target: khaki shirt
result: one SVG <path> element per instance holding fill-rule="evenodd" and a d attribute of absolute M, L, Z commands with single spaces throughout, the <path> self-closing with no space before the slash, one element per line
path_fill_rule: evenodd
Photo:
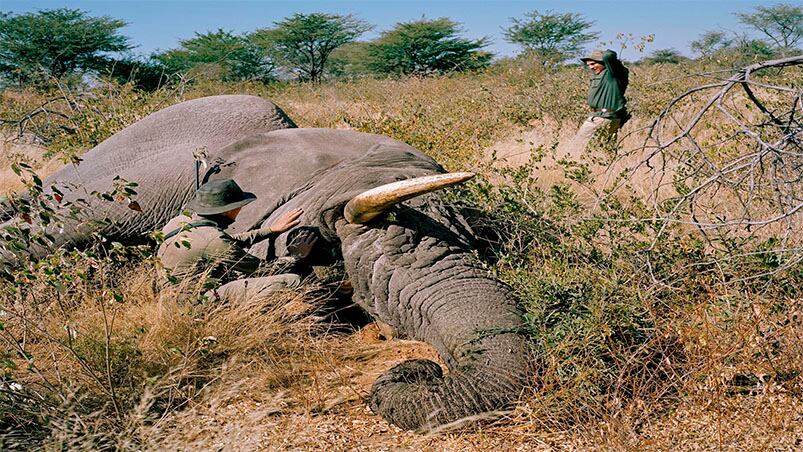
<path fill-rule="evenodd" d="M 227 234 L 219 225 L 196 214 L 191 217 L 181 215 L 169 221 L 163 228 L 163 233 L 167 235 L 176 229 L 182 231 L 166 240 L 158 247 L 157 255 L 165 269 L 171 275 L 179 280 L 197 276 L 209 271 L 209 281 L 223 283 L 236 279 L 240 276 L 272 271 L 275 266 L 247 252 L 244 248 L 258 241 L 268 238 L 273 238 L 276 234 L 266 228 L 233 235 Z M 199 226 L 188 226 L 199 222 L 206 223 Z"/>

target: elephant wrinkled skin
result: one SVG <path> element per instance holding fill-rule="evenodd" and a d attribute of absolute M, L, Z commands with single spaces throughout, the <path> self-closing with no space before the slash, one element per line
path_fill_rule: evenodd
<path fill-rule="evenodd" d="M 449 368 L 446 376 L 437 364 L 422 359 L 403 362 L 379 377 L 373 386 L 369 402 L 371 409 L 402 428 L 424 430 L 508 407 L 517 400 L 530 383 L 535 370 L 534 357 L 523 328 L 522 311 L 506 285 L 491 277 L 471 252 L 472 234 L 462 217 L 442 201 L 437 192 L 416 197 L 391 208 L 391 215 L 381 215 L 363 224 L 349 223 L 343 209 L 353 197 L 383 184 L 446 172 L 433 159 L 407 145 L 387 137 L 350 131 L 323 129 L 298 129 L 273 103 L 252 96 L 217 96 L 185 102 L 150 115 L 112 137 L 84 155 L 84 161 L 76 167 L 66 167 L 45 181 L 45 186 L 58 183 L 73 200 L 86 190 L 107 190 L 116 175 L 139 183 L 137 200 L 144 211 L 138 212 L 119 206 L 96 205 L 94 214 L 114 221 L 104 232 L 117 240 L 133 242 L 177 214 L 194 193 L 193 151 L 202 146 L 206 151 L 205 180 L 231 178 L 259 197 L 230 228 L 236 232 L 257 228 L 295 207 L 303 208 L 302 224 L 318 227 L 324 239 L 341 254 L 354 289 L 353 300 L 374 317 L 393 327 L 400 337 L 424 341 L 435 347 Z M 78 226 L 58 235 L 60 245 L 80 245 L 87 232 Z M 258 243 L 251 251 L 264 257 L 268 251 Z M 280 255 L 287 251 L 281 236 L 275 250 Z"/>

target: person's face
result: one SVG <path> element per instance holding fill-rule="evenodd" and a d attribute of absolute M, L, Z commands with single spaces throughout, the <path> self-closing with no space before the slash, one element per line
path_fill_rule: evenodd
<path fill-rule="evenodd" d="M 597 75 L 601 73 L 604 69 L 604 65 L 599 62 L 591 60 L 587 60 L 589 61 L 586 61 L 587 66 Z"/>
<path fill-rule="evenodd" d="M 238 207 L 238 208 L 222 213 L 221 215 L 228 218 L 232 220 L 235 220 L 242 208 L 243 207 Z"/>

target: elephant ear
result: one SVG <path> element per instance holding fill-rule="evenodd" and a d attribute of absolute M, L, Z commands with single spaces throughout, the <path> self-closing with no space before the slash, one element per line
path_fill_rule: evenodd
<path fill-rule="evenodd" d="M 352 198 L 346 205 L 344 209 L 344 215 L 348 223 L 365 224 L 381 214 L 386 210 L 396 204 L 412 198 L 418 196 L 464 182 L 474 177 L 475 173 L 465 172 L 449 173 L 426 176 L 389 183 L 366 191 Z"/>

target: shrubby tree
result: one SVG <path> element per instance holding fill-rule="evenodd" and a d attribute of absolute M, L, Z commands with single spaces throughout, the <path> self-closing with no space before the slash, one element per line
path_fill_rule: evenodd
<path fill-rule="evenodd" d="M 714 58 L 731 62 L 736 65 L 748 64 L 752 62 L 771 59 L 780 56 L 786 56 L 799 52 L 798 45 L 803 39 L 803 7 L 781 4 L 771 6 L 760 6 L 752 13 L 736 13 L 742 23 L 762 33 L 766 39 L 758 39 L 745 33 L 733 33 L 729 35 L 720 31 L 707 31 L 698 38 L 690 43 L 691 50 L 698 53 L 704 58 Z"/>
<path fill-rule="evenodd" d="M 658 64 L 662 63 L 671 64 L 677 64 L 689 59 L 681 54 L 680 52 L 673 48 L 669 48 L 667 49 L 659 49 L 652 52 L 650 56 L 643 59 L 642 62 L 650 64 Z"/>
<path fill-rule="evenodd" d="M 734 40 L 721 31 L 705 31 L 698 39 L 691 42 L 690 47 L 691 50 L 700 54 L 703 58 L 712 56 L 716 52 L 722 49 L 729 48 L 733 45 Z"/>
<path fill-rule="evenodd" d="M 736 66 L 748 64 L 759 61 L 772 59 L 778 55 L 776 47 L 764 40 L 752 38 L 745 34 L 734 34 L 730 37 L 721 32 L 710 31 L 701 35 L 699 39 L 690 43 L 691 50 L 700 53 L 702 58 L 714 59 L 727 62 Z"/>
<path fill-rule="evenodd" d="M 744 35 L 736 36 L 735 44 L 730 48 L 724 51 L 730 51 L 736 58 L 740 65 L 741 64 L 773 59 L 777 56 L 776 49 L 772 44 L 760 39 L 752 39 Z"/>
<path fill-rule="evenodd" d="M 379 38 L 369 44 L 368 49 L 369 58 L 368 65 L 374 72 L 385 74 L 415 74 L 422 75 L 486 67 L 493 54 L 480 50 L 489 44 L 488 37 L 472 40 L 459 37 L 460 30 L 459 24 L 447 18 L 440 18 L 432 20 L 426 19 L 397 24 L 393 29 L 383 32 Z"/>
<path fill-rule="evenodd" d="M 248 37 L 234 35 L 230 32 L 220 29 L 216 32 L 196 33 L 194 38 L 180 41 L 180 47 L 154 55 L 153 59 L 159 63 L 166 74 L 192 73 L 210 78 L 228 81 L 259 80 L 265 81 L 273 78 L 274 65 L 272 60 L 267 56 L 262 48 L 252 42 Z"/>
<path fill-rule="evenodd" d="M 346 44 L 353 42 L 364 33 L 373 27 L 369 24 L 350 15 L 340 15 L 319 13 L 295 14 L 275 24 L 275 28 L 258 30 L 249 36 L 250 41 L 263 49 L 263 51 L 272 57 L 286 70 L 294 74 L 301 80 L 306 81 L 319 82 L 325 76 L 330 56 L 334 50 Z"/>
<path fill-rule="evenodd" d="M 742 23 L 751 27 L 765 35 L 777 49 L 777 53 L 783 56 L 790 55 L 798 51 L 797 44 L 803 40 L 803 7 L 786 4 L 777 4 L 773 6 L 757 6 L 754 13 L 735 13 Z"/>
<path fill-rule="evenodd" d="M 99 17 L 90 17 L 83 11 L 64 8 L 17 15 L 6 13 L 0 13 L 0 78 L 22 84 L 35 82 L 49 77 L 62 78 L 69 75 L 79 75 L 105 70 L 112 61 L 108 53 L 122 52 L 130 49 L 127 38 L 119 34 L 119 30 L 127 24 L 123 21 L 105 16 Z"/>
<path fill-rule="evenodd" d="M 153 59 L 146 59 L 124 58 L 119 60 L 114 61 L 102 75 L 122 84 L 131 83 L 138 89 L 145 91 L 154 91 L 168 81 L 169 75 L 161 64 Z"/>
<path fill-rule="evenodd" d="M 557 13 L 550 11 L 543 13 L 536 10 L 524 14 L 526 19 L 521 20 L 511 17 L 512 25 L 503 31 L 505 39 L 509 42 L 523 46 L 525 51 L 536 53 L 545 60 L 560 62 L 572 57 L 578 56 L 583 50 L 584 46 L 599 37 L 599 32 L 587 31 L 594 25 L 593 21 L 586 20 L 582 15 L 575 13 Z"/>
<path fill-rule="evenodd" d="M 331 54 L 327 71 L 329 73 L 336 76 L 358 76 L 371 74 L 372 70 L 369 66 L 369 52 L 370 42 L 358 41 L 346 44 L 334 50 Z"/>

